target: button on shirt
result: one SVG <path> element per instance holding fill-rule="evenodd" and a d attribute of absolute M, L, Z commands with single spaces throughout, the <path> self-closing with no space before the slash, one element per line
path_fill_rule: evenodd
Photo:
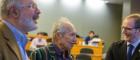
<path fill-rule="evenodd" d="M 24 60 L 28 60 L 28 58 L 25 50 L 25 46 L 27 42 L 27 38 L 26 35 L 21 32 L 12 25 L 6 21 L 4 19 L 3 21 L 10 29 L 14 35 L 18 44 L 20 51 L 22 55 L 22 59 Z"/>

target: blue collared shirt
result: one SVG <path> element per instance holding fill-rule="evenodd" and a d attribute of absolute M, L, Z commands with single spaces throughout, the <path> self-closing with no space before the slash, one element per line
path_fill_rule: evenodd
<path fill-rule="evenodd" d="M 129 45 L 130 44 L 134 46 L 133 51 L 132 49 L 132 54 L 133 54 L 135 50 L 140 43 L 140 39 L 136 40 L 133 40 L 133 43 L 131 43 L 127 42 L 127 46 Z M 127 54 L 128 52 L 129 47 L 127 47 Z"/>
<path fill-rule="evenodd" d="M 14 35 L 14 37 L 15 37 L 19 47 L 20 51 L 22 55 L 22 59 L 24 60 L 28 60 L 28 58 L 25 50 L 25 46 L 27 42 L 27 38 L 25 34 L 24 34 L 19 30 L 9 23 L 7 21 L 3 20 L 3 21 L 10 29 Z"/>

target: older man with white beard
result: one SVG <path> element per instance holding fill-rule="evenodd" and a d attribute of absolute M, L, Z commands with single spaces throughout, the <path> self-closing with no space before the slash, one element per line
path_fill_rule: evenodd
<path fill-rule="evenodd" d="M 0 60 L 28 60 L 28 58 L 26 52 L 24 48 L 27 41 L 27 39 L 25 35 L 25 33 L 29 32 L 30 31 L 35 30 L 37 28 L 36 25 L 37 22 L 35 21 L 38 19 L 40 12 L 40 11 L 37 7 L 37 6 L 33 0 L 2 0 L 1 3 L 2 4 L 1 8 L 0 12 L 1 10 L 1 15 L 2 19 L 0 21 Z"/>

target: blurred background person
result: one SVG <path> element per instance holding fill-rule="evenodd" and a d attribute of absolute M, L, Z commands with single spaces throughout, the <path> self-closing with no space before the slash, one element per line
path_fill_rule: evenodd
<path fill-rule="evenodd" d="M 88 35 L 85 39 L 85 44 L 88 45 L 88 42 L 93 39 L 95 35 L 94 31 L 90 31 L 89 30 Z"/>
<path fill-rule="evenodd" d="M 98 36 L 100 35 L 95 35 L 93 39 L 91 39 L 88 43 L 88 45 L 95 46 L 97 47 L 101 41 L 102 43 L 100 44 L 103 44 L 103 40 Z"/>
<path fill-rule="evenodd" d="M 49 35 L 48 34 L 44 32 L 38 32 L 36 37 L 32 40 L 30 48 L 32 49 L 30 50 L 34 50 L 38 48 L 43 47 L 46 45 L 47 45 L 47 41 L 45 40 L 48 40 L 44 37 Z"/>

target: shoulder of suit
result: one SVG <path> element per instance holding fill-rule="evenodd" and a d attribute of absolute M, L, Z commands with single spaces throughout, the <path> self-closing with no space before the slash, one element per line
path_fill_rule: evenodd
<path fill-rule="evenodd" d="M 113 42 L 112 46 L 113 45 L 118 46 L 121 46 L 126 43 L 125 40 L 121 40 Z"/>

